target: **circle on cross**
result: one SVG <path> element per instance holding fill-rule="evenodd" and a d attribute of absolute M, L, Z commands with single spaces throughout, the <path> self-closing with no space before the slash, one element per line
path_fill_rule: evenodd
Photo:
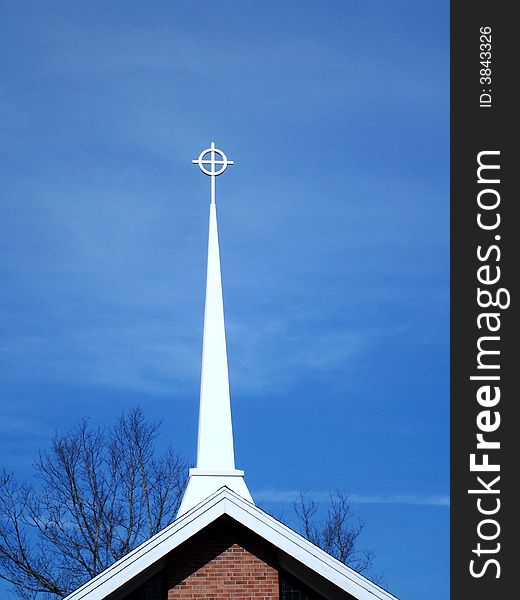
<path fill-rule="evenodd" d="M 210 147 L 201 152 L 197 160 L 193 160 L 192 162 L 199 165 L 199 167 L 203 173 L 209 176 L 217 176 L 222 174 L 226 169 L 228 165 L 233 165 L 235 161 L 228 160 L 226 155 L 222 150 L 215 148 L 214 142 L 212 142 Z"/>

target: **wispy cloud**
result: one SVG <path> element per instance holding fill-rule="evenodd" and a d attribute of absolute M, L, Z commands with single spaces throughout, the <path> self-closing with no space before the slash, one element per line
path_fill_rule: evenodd
<path fill-rule="evenodd" d="M 363 504 L 394 504 L 423 506 L 450 506 L 450 500 L 449 495 L 445 494 L 366 494 L 353 493 L 349 495 L 349 499 L 352 503 Z M 295 501 L 299 496 L 300 492 L 296 490 L 265 490 L 253 492 L 253 497 L 260 502 L 278 503 L 291 502 Z M 307 496 L 318 502 L 328 501 L 330 492 L 322 491 L 310 491 Z"/>

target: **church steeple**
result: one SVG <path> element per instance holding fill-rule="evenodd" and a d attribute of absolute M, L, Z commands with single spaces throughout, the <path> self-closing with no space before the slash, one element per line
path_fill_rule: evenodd
<path fill-rule="evenodd" d="M 215 195 L 215 178 L 223 173 L 229 164 L 235 164 L 211 142 L 211 147 L 201 152 L 198 159 L 191 162 L 198 164 L 203 173 L 211 177 L 211 199 L 210 206 L 207 274 L 203 342 L 197 457 L 196 468 L 190 470 L 188 484 L 179 511 L 178 516 L 186 512 L 221 487 L 226 486 L 249 501 L 253 502 L 244 480 L 244 472 L 235 468 L 225 329 Z"/>

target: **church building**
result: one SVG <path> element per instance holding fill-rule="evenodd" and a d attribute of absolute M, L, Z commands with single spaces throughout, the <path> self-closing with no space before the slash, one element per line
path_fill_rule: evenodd
<path fill-rule="evenodd" d="M 218 235 L 215 195 L 215 180 L 232 162 L 212 143 L 194 162 L 210 177 L 211 191 L 207 272 L 197 454 L 196 468 L 190 469 L 188 483 L 175 521 L 110 567 L 69 595 L 66 600 L 269 600 L 397 600 L 394 596 L 330 555 L 256 506 L 244 480 L 244 471 L 235 468 Z"/>

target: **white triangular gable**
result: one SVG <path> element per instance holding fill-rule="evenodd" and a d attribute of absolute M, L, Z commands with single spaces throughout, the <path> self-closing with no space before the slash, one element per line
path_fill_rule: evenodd
<path fill-rule="evenodd" d="M 396 597 L 337 560 L 307 540 L 254 505 L 227 488 L 223 487 L 177 519 L 171 524 L 100 574 L 69 595 L 65 600 L 101 600 L 112 594 L 145 571 L 149 570 L 170 552 L 221 516 L 227 515 L 269 542 L 293 559 L 359 600 L 396 600 Z"/>

